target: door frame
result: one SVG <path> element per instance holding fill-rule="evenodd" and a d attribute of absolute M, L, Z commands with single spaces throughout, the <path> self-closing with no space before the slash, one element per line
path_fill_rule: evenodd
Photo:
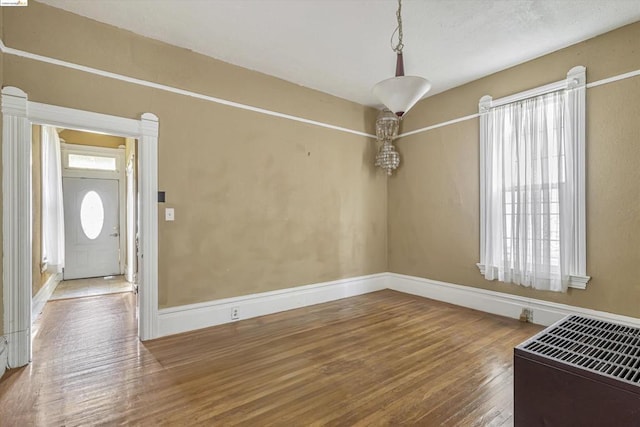
<path fill-rule="evenodd" d="M 27 93 L 16 87 L 4 87 L 2 91 L 2 109 L 3 129 L 2 140 L 3 230 L 3 281 L 4 335 L 7 341 L 8 364 L 10 368 L 27 365 L 31 359 L 31 325 L 32 239 L 31 124 L 44 124 L 67 128 L 134 138 L 139 142 L 139 164 L 138 183 L 140 202 L 140 249 L 142 256 L 140 268 L 138 335 L 142 341 L 158 337 L 158 249 L 157 245 L 158 225 L 157 196 L 158 144 L 158 117 L 151 113 L 144 113 L 138 120 L 28 101 Z"/>
<path fill-rule="evenodd" d="M 125 149 L 124 145 L 118 148 L 87 146 L 88 145 L 70 144 L 65 142 L 61 142 L 62 177 L 94 178 L 101 179 L 112 179 L 118 181 L 118 218 L 119 248 L 119 263 L 118 267 L 120 275 L 125 274 L 126 232 L 125 222 L 126 220 L 126 206 L 127 200 L 125 196 L 125 165 L 124 167 Z M 83 169 L 69 168 L 68 163 L 68 154 L 95 155 L 109 157 L 114 157 L 116 160 L 116 171 L 107 171 L 91 169 Z"/>

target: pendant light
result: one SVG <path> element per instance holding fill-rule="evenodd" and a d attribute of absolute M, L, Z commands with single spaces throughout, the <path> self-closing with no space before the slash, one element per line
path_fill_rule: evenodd
<path fill-rule="evenodd" d="M 392 35 L 392 50 L 397 53 L 396 64 L 396 73 L 395 77 L 383 80 L 375 85 L 372 90 L 373 94 L 391 111 L 401 118 L 405 114 L 429 91 L 431 84 L 427 79 L 421 77 L 404 75 L 403 51 L 403 31 L 401 14 L 402 0 L 398 0 L 398 8 L 396 14 L 398 25 Z M 393 38 L 397 31 L 398 35 L 398 42 L 394 47 L 393 42 Z"/>
<path fill-rule="evenodd" d="M 393 140 L 397 138 L 399 129 L 400 118 L 388 109 L 383 109 L 379 114 L 376 121 L 376 134 L 378 141 L 382 143 L 376 156 L 375 165 L 386 171 L 387 175 L 392 175 L 393 171 L 398 168 L 400 161 L 400 156 L 393 145 Z"/>

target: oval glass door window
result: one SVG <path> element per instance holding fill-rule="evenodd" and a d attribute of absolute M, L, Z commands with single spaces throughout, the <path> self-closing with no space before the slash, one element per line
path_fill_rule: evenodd
<path fill-rule="evenodd" d="M 101 197 L 94 191 L 88 191 L 85 195 L 82 201 L 80 211 L 80 218 L 82 230 L 88 238 L 92 240 L 97 238 L 101 233 L 104 223 L 104 208 Z"/>

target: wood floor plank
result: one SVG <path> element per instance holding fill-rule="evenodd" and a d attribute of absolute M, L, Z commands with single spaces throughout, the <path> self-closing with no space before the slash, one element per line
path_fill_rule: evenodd
<path fill-rule="evenodd" d="M 0 426 L 49 425 L 283 425 L 432 425 L 489 426 L 511 425 L 513 421 L 512 348 L 541 329 L 537 326 L 387 290 L 361 296 L 140 343 L 137 338 L 133 296 L 129 293 L 48 302 L 37 326 L 33 363 L 25 368 L 10 370 L 0 382 Z"/>

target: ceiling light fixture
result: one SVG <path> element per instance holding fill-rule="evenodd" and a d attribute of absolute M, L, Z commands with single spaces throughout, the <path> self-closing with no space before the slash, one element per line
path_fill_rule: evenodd
<path fill-rule="evenodd" d="M 393 140 L 397 138 L 399 129 L 399 123 L 400 119 L 396 114 L 385 108 L 379 114 L 376 121 L 376 135 L 378 140 L 382 143 L 376 156 L 375 166 L 382 168 L 390 176 L 400 163 L 400 157 L 393 144 Z"/>
<path fill-rule="evenodd" d="M 398 8 L 396 13 L 397 21 L 397 26 L 391 37 L 391 42 L 392 50 L 397 53 L 396 64 L 396 76 L 392 78 L 386 79 L 378 83 L 373 87 L 372 92 L 385 106 L 399 117 L 401 117 L 405 114 L 429 91 L 431 84 L 427 79 L 421 77 L 404 75 L 403 48 L 403 32 L 401 12 L 402 6 L 402 0 L 398 0 Z M 398 34 L 398 42 L 394 47 L 393 40 L 396 33 Z"/>

